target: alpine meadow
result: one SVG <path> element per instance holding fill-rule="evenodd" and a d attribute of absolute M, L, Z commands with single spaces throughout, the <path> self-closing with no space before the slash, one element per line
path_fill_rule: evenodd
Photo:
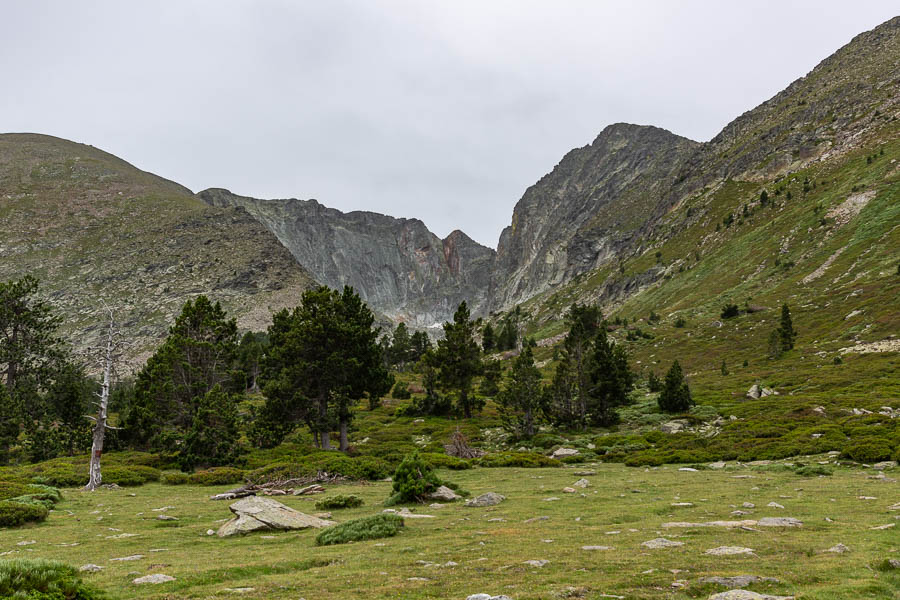
<path fill-rule="evenodd" d="M 92 146 L 40 133 L 0 133 L 0 597 L 20 600 L 341 599 L 535 600 L 540 599 L 900 599 L 900 19 L 896 16 L 847 42 L 806 74 L 700 143 L 652 125 L 610 123 L 589 144 L 571 150 L 522 194 L 493 249 L 457 229 L 441 239 L 418 218 L 328 208 L 328 199 L 259 199 L 216 187 L 196 192 Z M 276 104 L 281 79 L 270 90 L 246 96 L 256 119 Z M 363 148 L 320 152 L 349 180 L 359 175 L 343 162 Z M 172 142 L 200 155 L 218 139 L 173 135 Z M 309 52 L 326 67 L 342 53 L 325 41 Z M 269 140 L 261 133 L 244 147 L 248 167 Z M 300 117 L 284 127 L 293 145 L 316 144 L 300 135 Z M 253 70 L 277 69 L 260 56 L 246 57 Z M 397 69 L 412 69 L 414 57 L 397 55 Z M 263 22 L 274 3 L 262 2 L 254 14 Z M 403 178 L 425 177 L 412 159 Z M 297 115 L 318 102 L 312 87 Z M 356 21 L 329 20 L 332 34 Z M 349 120 L 363 134 L 376 125 Z"/>

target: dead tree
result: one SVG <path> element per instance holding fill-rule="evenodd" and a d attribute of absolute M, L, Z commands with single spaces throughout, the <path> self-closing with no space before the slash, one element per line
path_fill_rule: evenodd
<path fill-rule="evenodd" d="M 106 432 L 109 429 L 117 429 L 108 425 L 108 407 L 112 377 L 114 376 L 116 364 L 121 358 L 119 335 L 112 310 L 107 308 L 109 316 L 109 324 L 105 345 L 97 349 L 98 361 L 102 369 L 103 377 L 101 391 L 98 395 L 100 401 L 95 403 L 98 409 L 96 416 L 88 416 L 94 423 L 89 470 L 89 482 L 82 488 L 91 492 L 102 485 L 101 460 Z"/>

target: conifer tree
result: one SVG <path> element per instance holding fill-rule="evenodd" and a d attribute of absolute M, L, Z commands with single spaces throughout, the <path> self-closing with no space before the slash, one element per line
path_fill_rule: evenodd
<path fill-rule="evenodd" d="M 496 346 L 495 332 L 490 322 L 485 324 L 482 333 L 482 348 L 485 354 L 489 354 L 493 352 Z"/>
<path fill-rule="evenodd" d="M 466 303 L 462 301 L 454 315 L 454 322 L 444 322 L 444 338 L 439 341 L 436 356 L 439 367 L 438 376 L 442 387 L 456 392 L 457 399 L 456 408 L 467 418 L 471 418 L 474 411 L 479 410 L 483 405 L 483 401 L 473 396 L 471 392 L 474 378 L 482 372 L 481 351 L 474 338 L 475 322 L 470 319 L 470 313 Z"/>
<path fill-rule="evenodd" d="M 515 360 L 508 376 L 506 385 L 497 398 L 505 427 L 519 437 L 532 437 L 536 432 L 539 417 L 543 409 L 544 396 L 541 385 L 541 375 L 534 363 L 534 358 L 531 344 L 526 343 L 521 353 Z"/>
<path fill-rule="evenodd" d="M 216 385 L 198 401 L 191 426 L 186 435 L 179 456 L 179 465 L 182 470 L 188 471 L 198 466 L 207 467 L 233 464 L 241 454 L 236 404 L 236 400 L 228 395 L 221 386 Z"/>
<path fill-rule="evenodd" d="M 684 379 L 684 375 L 679 363 L 676 359 L 672 365 L 666 376 L 663 389 L 658 398 L 658 405 L 662 411 L 671 413 L 684 412 L 694 405 L 688 384 Z"/>
<path fill-rule="evenodd" d="M 588 424 L 589 391 L 591 386 L 589 365 L 593 343 L 601 324 L 602 315 L 598 307 L 576 304 L 571 306 L 566 316 L 566 320 L 569 330 L 563 342 L 563 349 L 552 383 L 547 389 L 548 398 L 546 404 L 546 409 L 551 420 L 559 426 L 569 428 L 586 428 Z"/>
<path fill-rule="evenodd" d="M 783 304 L 781 314 L 780 325 L 778 329 L 778 333 L 782 351 L 788 351 L 794 348 L 797 333 L 793 326 L 790 310 L 787 304 Z"/>
<path fill-rule="evenodd" d="M 589 422 L 594 425 L 605 426 L 612 425 L 618 421 L 616 408 L 627 404 L 629 391 L 633 388 L 634 378 L 628 364 L 627 354 L 624 348 L 609 340 L 605 326 L 600 324 L 593 343 L 593 352 L 589 365 L 589 380 L 587 414 Z"/>

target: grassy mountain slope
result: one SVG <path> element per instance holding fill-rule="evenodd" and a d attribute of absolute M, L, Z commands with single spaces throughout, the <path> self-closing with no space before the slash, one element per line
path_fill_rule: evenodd
<path fill-rule="evenodd" d="M 263 328 L 273 309 L 291 303 L 313 280 L 267 230 L 241 210 L 212 208 L 181 186 L 136 168 L 122 160 L 90 146 L 37 134 L 2 134 L 0 140 L 0 279 L 17 278 L 29 273 L 41 279 L 44 292 L 65 316 L 64 333 L 80 347 L 87 345 L 102 328 L 104 302 L 116 310 L 137 353 L 154 348 L 187 298 L 202 293 L 219 300 L 246 328 Z"/>

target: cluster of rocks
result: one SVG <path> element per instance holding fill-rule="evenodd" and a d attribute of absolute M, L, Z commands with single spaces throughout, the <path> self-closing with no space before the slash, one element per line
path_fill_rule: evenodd
<path fill-rule="evenodd" d="M 746 397 L 749 399 L 757 399 L 762 398 L 773 395 L 779 395 L 778 392 L 770 388 L 762 387 L 757 384 L 752 385 L 746 393 Z"/>

